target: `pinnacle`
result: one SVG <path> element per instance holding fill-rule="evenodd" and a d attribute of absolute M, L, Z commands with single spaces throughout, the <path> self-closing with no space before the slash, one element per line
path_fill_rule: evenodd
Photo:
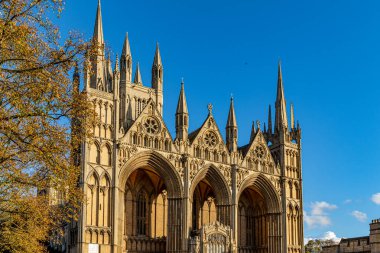
<path fill-rule="evenodd" d="M 130 55 L 131 55 L 130 45 L 128 36 L 128 32 L 127 31 L 125 38 L 123 46 L 122 54 L 123 56 Z"/>
<path fill-rule="evenodd" d="M 229 114 L 228 113 L 227 127 L 237 127 L 236 119 L 235 115 L 234 106 L 234 100 L 232 96 L 231 95 Z"/>
<path fill-rule="evenodd" d="M 180 113 L 184 113 L 188 114 L 188 111 L 186 99 L 184 88 L 184 84 L 183 77 L 181 83 L 181 88 L 179 97 L 177 107 L 176 113 L 178 114 Z"/>
<path fill-rule="evenodd" d="M 134 82 L 135 84 L 139 84 L 142 85 L 142 79 L 140 71 L 139 63 L 137 63 L 137 66 L 134 78 Z"/>

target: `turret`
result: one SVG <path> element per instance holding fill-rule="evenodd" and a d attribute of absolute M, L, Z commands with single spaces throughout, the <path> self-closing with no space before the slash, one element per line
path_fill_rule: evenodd
<path fill-rule="evenodd" d="M 178 101 L 176 113 L 176 139 L 186 141 L 188 137 L 188 132 L 189 122 L 188 111 L 185 93 L 184 88 L 184 84 L 183 79 L 181 83 L 181 88 Z"/>
<path fill-rule="evenodd" d="M 101 11 L 101 5 L 99 0 L 96 14 L 94 30 L 92 41 L 93 49 L 90 55 L 91 62 L 92 66 L 92 71 L 90 87 L 96 89 L 104 91 L 108 90 L 108 86 L 106 78 L 105 79 L 106 68 L 104 60 L 104 42 L 103 31 Z"/>
<path fill-rule="evenodd" d="M 371 252 L 376 253 L 380 253 L 380 219 L 375 219 L 374 221 L 373 219 L 370 225 L 370 236 Z"/>
<path fill-rule="evenodd" d="M 161 114 L 162 116 L 163 109 L 162 111 L 163 105 L 163 67 L 160 52 L 158 43 L 157 42 L 155 54 L 152 67 L 152 88 L 155 89 L 156 93 L 156 102 L 157 108 Z"/>
<path fill-rule="evenodd" d="M 123 84 L 132 82 L 132 58 L 129 41 L 128 34 L 127 32 L 126 34 L 123 46 L 122 54 L 120 60 L 121 71 L 120 76 L 121 81 Z"/>
<path fill-rule="evenodd" d="M 236 152 L 237 150 L 237 126 L 234 109 L 234 102 L 232 96 L 231 98 L 230 107 L 227 121 L 226 128 L 226 137 L 227 147 L 230 152 Z"/>
<path fill-rule="evenodd" d="M 154 88 L 157 92 L 162 91 L 163 87 L 163 67 L 160 52 L 158 43 L 157 42 L 156 49 L 154 59 L 152 67 L 152 88 Z"/>

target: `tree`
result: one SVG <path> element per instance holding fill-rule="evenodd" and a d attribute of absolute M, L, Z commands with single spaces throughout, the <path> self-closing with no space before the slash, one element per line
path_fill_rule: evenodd
<path fill-rule="evenodd" d="M 91 110 L 85 94 L 78 91 L 78 75 L 73 85 L 70 73 L 85 51 L 86 45 L 77 34 L 71 33 L 62 45 L 58 29 L 47 17 L 52 14 L 59 15 L 62 9 L 62 0 L 0 0 L 0 252 L 46 252 L 45 245 L 52 231 L 56 230 L 65 223 L 75 218 L 82 196 L 78 186 L 79 172 L 78 164 L 73 162 L 71 151 L 77 151 L 83 135 L 87 134 L 89 122 L 85 116 L 90 115 Z M 63 199 L 59 202 L 52 202 L 51 194 L 46 194 L 48 189 L 54 189 L 53 192 L 60 194 Z M 74 130 L 70 130 L 72 124 Z"/>
<path fill-rule="evenodd" d="M 336 245 L 336 244 L 337 243 L 330 239 L 326 240 L 320 239 L 317 239 L 313 240 L 309 240 L 307 244 L 305 246 L 305 253 L 318 253 L 322 252 L 322 248 L 323 246 L 327 246 Z"/>

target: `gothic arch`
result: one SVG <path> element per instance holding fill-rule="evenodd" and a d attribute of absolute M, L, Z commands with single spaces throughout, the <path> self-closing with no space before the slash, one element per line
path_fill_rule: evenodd
<path fill-rule="evenodd" d="M 237 197 L 237 201 L 240 197 L 240 196 L 244 190 L 252 186 L 259 190 L 260 192 L 264 197 L 266 201 L 267 205 L 267 210 L 271 213 L 280 213 L 281 211 L 281 203 L 280 198 L 276 190 L 273 185 L 267 177 L 261 174 L 254 174 L 252 175 L 247 177 L 242 183 L 238 192 Z"/>
<path fill-rule="evenodd" d="M 175 252 L 181 244 L 182 240 L 182 228 L 184 225 L 183 213 L 176 210 L 182 210 L 183 194 L 183 190 L 182 181 L 174 166 L 165 158 L 160 154 L 154 151 L 147 151 L 134 155 L 122 168 L 119 177 L 120 203 L 122 203 L 119 209 L 119 214 L 122 218 L 121 222 L 125 224 L 125 236 L 119 243 L 126 244 L 126 249 L 132 252 L 141 252 L 140 246 L 148 247 L 150 245 L 160 251 L 150 251 L 153 252 L 164 252 L 165 247 L 167 252 Z M 135 173 L 142 175 L 146 171 L 154 171 L 165 186 L 167 191 L 167 203 L 163 209 L 165 214 L 163 215 L 162 230 L 158 231 L 161 236 L 164 232 L 166 236 L 158 238 L 156 228 L 159 221 L 155 215 L 154 207 L 155 201 L 152 197 L 157 198 L 157 191 L 154 195 L 146 197 L 145 201 L 137 201 L 135 194 L 129 194 L 130 190 L 135 191 L 144 190 L 148 189 L 140 185 L 134 185 L 135 189 L 129 189 L 128 184 L 129 177 L 134 177 Z M 135 202 L 131 205 L 124 204 L 127 198 Z M 128 224 L 128 219 L 130 219 L 133 225 Z M 130 230 L 131 225 L 135 228 Z M 145 192 L 149 195 L 149 190 Z M 132 209 L 133 211 L 129 214 Z"/>
<path fill-rule="evenodd" d="M 97 169 L 92 169 L 88 174 L 86 178 L 86 181 L 84 182 L 88 183 L 91 177 L 93 176 L 99 181 L 101 177 L 96 170 Z"/>
<path fill-rule="evenodd" d="M 211 164 L 209 164 L 200 170 L 193 180 L 190 188 L 189 195 L 192 196 L 196 187 L 203 179 L 207 179 L 207 180 L 211 185 L 214 188 L 218 204 L 219 205 L 230 205 L 232 202 L 231 192 L 229 188 L 228 184 L 224 177 L 218 168 Z"/>
<path fill-rule="evenodd" d="M 183 190 L 182 181 L 178 173 L 173 165 L 164 157 L 160 154 L 154 151 L 146 151 L 136 155 L 132 158 L 123 166 L 119 175 L 119 187 L 123 192 L 127 181 L 132 172 L 140 168 L 152 169 L 158 173 L 163 179 L 168 189 L 168 195 L 171 197 L 179 197 L 183 196 Z"/>

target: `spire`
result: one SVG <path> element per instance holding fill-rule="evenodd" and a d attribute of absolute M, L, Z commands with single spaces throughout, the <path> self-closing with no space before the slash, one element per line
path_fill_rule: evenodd
<path fill-rule="evenodd" d="M 283 83 L 282 76 L 281 63 L 279 60 L 278 67 L 278 75 L 277 92 L 277 96 L 275 105 L 276 109 L 275 126 L 275 130 L 278 131 L 282 128 L 287 128 L 288 126 L 287 116 L 286 111 L 286 103 L 284 93 Z"/>
<path fill-rule="evenodd" d="M 291 110 L 291 114 L 290 118 L 291 122 L 291 129 L 294 129 L 295 128 L 295 124 L 294 111 L 294 107 L 292 103 L 290 108 Z"/>
<path fill-rule="evenodd" d="M 231 97 L 230 107 L 227 122 L 226 129 L 226 133 L 227 147 L 230 152 L 236 152 L 237 150 L 237 125 L 235 116 L 234 105 L 233 97 Z"/>
<path fill-rule="evenodd" d="M 272 116 L 271 109 L 271 105 L 269 105 L 268 116 L 268 133 L 271 134 L 272 132 L 272 118 L 271 114 Z"/>
<path fill-rule="evenodd" d="M 235 117 L 234 106 L 233 97 L 231 97 L 230 107 L 228 117 L 227 123 L 227 127 L 237 127 L 236 119 Z"/>
<path fill-rule="evenodd" d="M 160 53 L 159 44 L 157 41 L 156 48 L 154 59 L 153 65 L 156 66 L 162 66 L 162 62 Z"/>
<path fill-rule="evenodd" d="M 256 134 L 255 123 L 256 122 L 252 121 L 252 124 L 250 138 L 250 143 L 253 141 Z"/>
<path fill-rule="evenodd" d="M 134 83 L 137 84 L 142 85 L 142 80 L 140 70 L 139 63 L 137 63 L 136 71 L 135 74 L 134 79 Z"/>
<path fill-rule="evenodd" d="M 176 139 L 185 140 L 187 140 L 188 136 L 188 111 L 185 94 L 184 87 L 184 82 L 182 78 L 181 87 L 176 113 Z"/>
<path fill-rule="evenodd" d="M 128 32 L 127 31 L 125 38 L 123 46 L 122 55 L 123 56 L 131 55 L 130 45 L 128 36 Z"/>
<path fill-rule="evenodd" d="M 98 3 L 96 17 L 94 29 L 93 40 L 100 44 L 100 46 L 104 45 L 103 28 L 102 23 L 101 6 L 100 0 L 98 0 Z"/>
<path fill-rule="evenodd" d="M 181 84 L 181 88 L 179 97 L 177 107 L 176 114 L 184 113 L 188 114 L 188 110 L 187 105 L 185 94 L 184 87 L 184 81 L 182 80 Z"/>

